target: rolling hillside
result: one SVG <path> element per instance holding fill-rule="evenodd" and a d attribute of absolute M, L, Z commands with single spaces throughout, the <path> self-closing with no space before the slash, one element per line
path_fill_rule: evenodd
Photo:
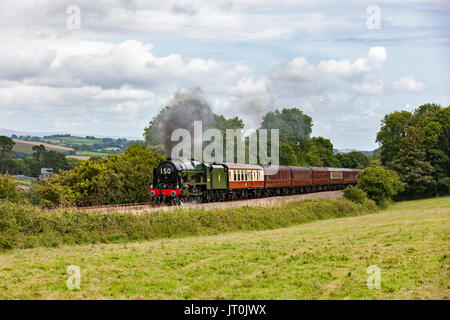
<path fill-rule="evenodd" d="M 33 153 L 32 148 L 37 145 L 44 145 L 44 147 L 48 150 L 52 150 L 65 153 L 66 152 L 72 152 L 75 150 L 74 149 L 67 147 L 40 142 L 27 141 L 15 139 L 12 140 L 16 143 L 16 144 L 13 149 L 14 152 L 18 152 L 22 153 L 31 154 Z"/>

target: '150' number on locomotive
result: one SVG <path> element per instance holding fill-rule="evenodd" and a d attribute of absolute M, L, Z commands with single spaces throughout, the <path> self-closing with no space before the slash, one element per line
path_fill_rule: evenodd
<path fill-rule="evenodd" d="M 161 168 L 161 174 L 166 175 L 170 175 L 171 173 L 171 168 Z"/>

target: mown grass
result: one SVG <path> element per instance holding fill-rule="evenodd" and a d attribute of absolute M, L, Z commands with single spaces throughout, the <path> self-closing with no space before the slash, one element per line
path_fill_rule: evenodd
<path fill-rule="evenodd" d="M 0 299 L 102 299 L 106 298 L 121 299 L 450 299 L 449 267 L 450 213 L 450 197 L 444 198 L 398 203 L 389 209 L 377 214 L 320 221 L 275 230 L 229 233 L 216 236 L 204 236 L 181 239 L 167 239 L 137 243 L 76 246 L 65 246 L 56 249 L 42 248 L 6 251 L 0 254 Z M 66 287 L 67 274 L 66 270 L 69 265 L 78 265 L 81 269 L 81 289 L 73 291 Z M 381 270 L 381 289 L 367 289 L 366 282 L 368 275 L 366 271 L 369 265 L 377 265 Z"/>
<path fill-rule="evenodd" d="M 184 209 L 169 211 L 160 211 L 135 214 L 131 213 L 106 213 L 79 211 L 64 211 L 40 212 L 33 208 L 5 202 L 0 202 L 0 249 L 29 248 L 40 246 L 55 247 L 64 244 L 108 243 L 150 240 L 151 239 L 172 238 L 203 235 L 212 235 L 227 232 L 245 230 L 263 230 L 284 227 L 320 219 L 344 217 L 370 213 L 377 210 L 373 202 L 367 201 L 363 204 L 356 204 L 344 199 L 315 199 L 305 201 L 276 204 L 264 207 L 244 207 L 218 210 Z"/>

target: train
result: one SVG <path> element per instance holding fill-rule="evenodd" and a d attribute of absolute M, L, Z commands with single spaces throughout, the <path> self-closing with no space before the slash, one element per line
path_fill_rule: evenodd
<path fill-rule="evenodd" d="M 173 204 L 213 202 L 287 195 L 343 189 L 350 185 L 357 185 L 360 169 L 320 167 L 283 166 L 230 163 L 211 163 L 197 160 L 169 159 L 160 163 L 153 171 L 153 183 L 148 191 L 149 195 L 154 198 L 155 202 L 162 204 Z"/>

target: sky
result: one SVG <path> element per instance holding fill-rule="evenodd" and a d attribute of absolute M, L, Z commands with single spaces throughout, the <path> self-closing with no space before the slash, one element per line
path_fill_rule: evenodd
<path fill-rule="evenodd" d="M 210 104 L 214 112 L 229 117 L 240 116 L 248 129 L 258 128 L 263 115 L 275 109 L 297 107 L 313 118 L 313 135 L 330 139 L 335 148 L 373 150 L 378 146 L 375 141 L 384 114 L 399 110 L 411 110 L 424 103 L 450 104 L 450 1 L 436 0 L 331 1 L 315 0 L 219 0 L 215 1 L 175 0 L 154 1 L 130 0 L 97 1 L 53 0 L 27 1 L 1 0 L 0 7 L 0 127 L 27 132 L 79 133 L 90 135 L 142 138 L 143 129 L 176 93 L 197 90 Z"/>

